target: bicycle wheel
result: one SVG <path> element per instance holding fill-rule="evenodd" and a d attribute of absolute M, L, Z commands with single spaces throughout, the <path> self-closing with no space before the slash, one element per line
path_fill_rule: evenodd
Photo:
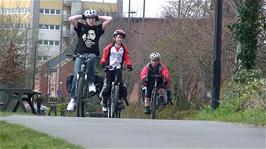
<path fill-rule="evenodd" d="M 154 119 L 155 119 L 156 115 L 157 106 L 156 102 L 157 104 L 157 99 L 158 93 L 157 89 L 153 89 L 151 99 L 151 118 Z"/>
<path fill-rule="evenodd" d="M 118 117 L 117 104 L 119 97 L 119 87 L 120 86 L 116 85 L 112 87 L 111 98 L 110 113 L 110 117 L 112 118 L 116 118 Z"/>
<path fill-rule="evenodd" d="M 84 78 L 82 77 L 81 76 L 77 82 L 76 90 L 77 102 L 77 117 L 80 117 L 84 115 L 84 101 L 82 100 L 83 92 L 83 82 Z"/>

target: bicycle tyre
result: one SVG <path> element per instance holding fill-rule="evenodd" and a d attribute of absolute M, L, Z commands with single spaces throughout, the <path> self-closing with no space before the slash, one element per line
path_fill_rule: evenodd
<path fill-rule="evenodd" d="M 76 93 L 77 97 L 77 117 L 82 117 L 84 114 L 84 101 L 82 101 L 83 91 L 83 82 L 84 78 L 82 77 L 80 77 L 77 83 L 78 83 L 77 86 L 76 91 L 77 95 Z"/>
<path fill-rule="evenodd" d="M 108 101 L 108 109 L 107 110 L 108 114 L 108 118 L 112 118 L 112 107 L 113 103 L 112 103 L 114 98 L 114 94 L 115 90 L 114 92 L 115 89 L 113 85 L 112 84 L 111 91 L 111 95 Z"/>
<path fill-rule="evenodd" d="M 117 108 L 119 96 L 119 87 L 120 86 L 116 85 L 112 87 L 113 89 L 112 88 L 111 99 L 111 105 L 110 110 L 111 118 L 117 118 L 118 116 L 118 112 Z"/>
<path fill-rule="evenodd" d="M 156 115 L 157 106 L 156 102 L 158 94 L 158 93 L 157 89 L 153 89 L 152 91 L 151 102 L 151 118 L 154 119 L 155 119 Z"/>

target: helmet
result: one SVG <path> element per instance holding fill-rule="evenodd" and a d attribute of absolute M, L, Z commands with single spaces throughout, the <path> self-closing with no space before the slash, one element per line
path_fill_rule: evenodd
<path fill-rule="evenodd" d="M 124 37 L 125 39 L 126 35 L 125 31 L 121 29 L 118 29 L 113 32 L 113 37 L 117 36 L 118 35 L 122 35 L 123 39 Z"/>
<path fill-rule="evenodd" d="M 97 14 L 96 10 L 92 9 L 88 9 L 90 10 L 87 10 L 83 13 L 85 17 L 96 17 L 97 15 Z"/>
<path fill-rule="evenodd" d="M 154 52 L 150 54 L 149 58 L 152 60 L 160 60 L 160 54 L 158 52 Z"/>

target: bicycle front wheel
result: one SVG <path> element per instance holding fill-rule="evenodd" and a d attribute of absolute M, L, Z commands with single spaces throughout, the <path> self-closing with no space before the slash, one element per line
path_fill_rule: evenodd
<path fill-rule="evenodd" d="M 83 91 L 84 78 L 82 77 L 81 76 L 77 82 L 76 92 L 77 100 L 77 109 L 76 107 L 77 111 L 77 117 L 84 117 L 85 115 L 84 111 L 84 107 L 85 105 L 83 99 L 82 101 Z"/>
<path fill-rule="evenodd" d="M 111 104 L 109 110 L 107 110 L 111 113 L 109 113 L 111 118 L 117 118 L 118 116 L 117 105 L 119 97 L 119 87 L 120 86 L 116 85 L 112 87 L 111 96 Z"/>
<path fill-rule="evenodd" d="M 151 118 L 154 119 L 155 119 L 156 115 L 157 105 L 157 101 L 158 93 L 157 89 L 153 89 L 151 99 Z"/>

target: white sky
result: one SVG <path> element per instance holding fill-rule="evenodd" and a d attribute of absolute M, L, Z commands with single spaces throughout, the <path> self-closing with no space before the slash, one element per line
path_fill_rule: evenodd
<path fill-rule="evenodd" d="M 166 1 L 170 1 L 168 0 L 145 0 L 146 5 L 145 6 L 145 17 L 161 17 L 162 6 L 164 5 Z M 143 0 L 131 0 L 131 11 L 135 11 L 137 13 L 133 14 L 132 13 L 132 17 L 142 17 L 143 13 Z M 123 0 L 123 14 L 126 18 L 128 16 L 127 11 L 128 13 L 128 8 L 129 0 Z M 109 2 L 114 3 L 117 1 L 115 0 L 83 0 L 86 1 L 103 2 Z"/>

